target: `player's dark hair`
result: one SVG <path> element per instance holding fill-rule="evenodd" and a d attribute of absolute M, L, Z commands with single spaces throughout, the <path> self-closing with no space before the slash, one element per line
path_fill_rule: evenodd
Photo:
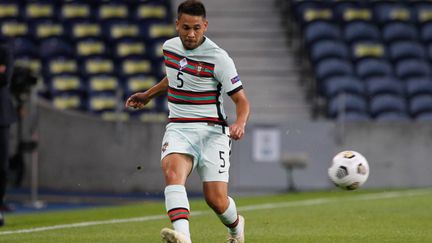
<path fill-rule="evenodd" d="M 204 18 L 206 18 L 206 12 L 204 4 L 198 0 L 186 0 L 179 5 L 177 13 L 178 14 L 178 18 L 180 18 L 182 14 L 186 14 L 194 16 L 201 16 Z"/>

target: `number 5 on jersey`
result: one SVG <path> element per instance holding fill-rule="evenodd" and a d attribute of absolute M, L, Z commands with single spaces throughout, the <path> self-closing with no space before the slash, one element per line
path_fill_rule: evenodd
<path fill-rule="evenodd" d="M 184 75 L 183 74 L 183 73 L 179 71 L 177 75 L 177 80 L 180 81 L 180 84 L 177 85 L 177 88 L 182 88 L 184 84 L 184 82 L 182 78 L 180 76 Z"/>

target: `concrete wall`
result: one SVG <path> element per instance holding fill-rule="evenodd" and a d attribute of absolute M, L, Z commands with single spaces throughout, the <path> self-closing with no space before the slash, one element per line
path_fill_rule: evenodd
<path fill-rule="evenodd" d="M 287 189 L 287 173 L 279 162 L 256 162 L 253 157 L 253 134 L 256 129 L 267 128 L 276 129 L 280 134 L 280 155 L 304 153 L 308 158 L 307 168 L 294 171 L 294 176 L 297 187 L 301 190 L 327 189 L 333 187 L 327 178 L 327 169 L 333 156 L 338 152 L 345 149 L 352 149 L 363 153 L 370 162 L 371 174 L 365 187 L 374 188 L 409 187 L 432 186 L 432 160 L 429 154 L 432 142 L 432 123 L 349 123 L 344 126 L 345 135 L 342 139 L 338 136 L 342 127 L 332 122 L 297 122 L 282 124 L 249 124 L 246 135 L 242 141 L 234 142 L 231 160 L 231 190 L 235 192 L 275 192 Z M 97 118 L 70 112 L 59 112 L 46 105 L 39 105 L 39 176 L 40 187 L 72 191 L 141 192 L 159 192 L 163 190 L 164 182 L 160 167 L 160 148 L 165 124 L 132 122 L 120 123 L 103 121 Z M 188 182 L 189 192 L 201 192 L 201 185 L 198 176 L 194 173 Z M 27 172 L 26 184 L 30 180 Z M 141 165 L 141 170 L 136 169 Z"/>

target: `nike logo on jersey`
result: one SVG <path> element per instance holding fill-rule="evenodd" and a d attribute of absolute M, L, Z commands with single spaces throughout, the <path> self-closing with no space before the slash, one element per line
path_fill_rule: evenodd
<path fill-rule="evenodd" d="M 226 172 L 228 171 L 223 171 L 219 170 L 219 172 L 218 170 L 219 174 L 221 174 Z"/>

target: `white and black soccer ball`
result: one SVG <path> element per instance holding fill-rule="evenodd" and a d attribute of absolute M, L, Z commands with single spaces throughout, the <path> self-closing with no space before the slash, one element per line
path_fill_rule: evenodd
<path fill-rule="evenodd" d="M 369 166 L 368 162 L 364 156 L 359 153 L 355 151 L 344 151 L 337 154 L 332 160 L 332 164 L 328 170 L 328 174 L 331 181 L 337 186 L 343 189 L 348 190 L 354 190 L 358 188 L 365 183 L 369 175 Z"/>

